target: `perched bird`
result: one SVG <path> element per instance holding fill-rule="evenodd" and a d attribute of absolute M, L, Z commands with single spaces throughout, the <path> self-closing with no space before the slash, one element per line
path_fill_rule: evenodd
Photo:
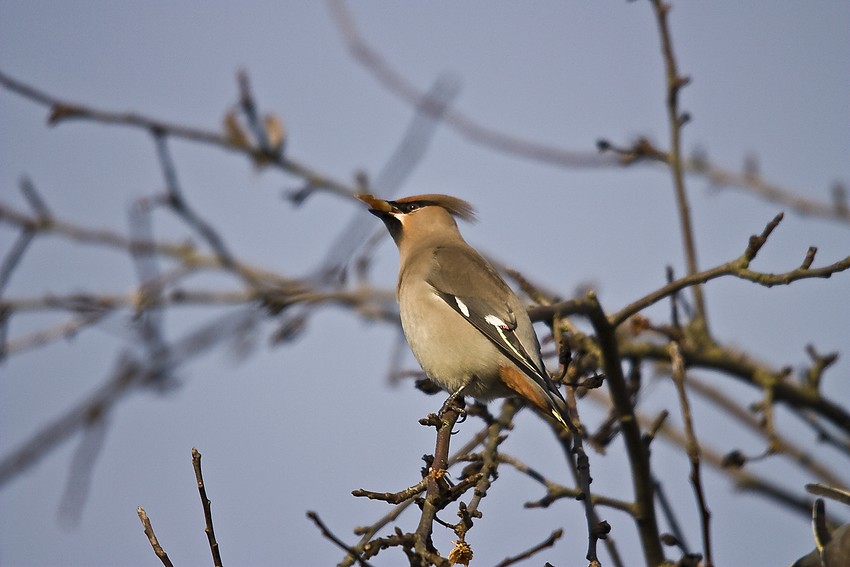
<path fill-rule="evenodd" d="M 475 212 L 470 204 L 455 197 L 438 194 L 428 194 L 387 201 L 368 195 L 357 195 L 385 224 L 399 250 L 400 264 L 397 291 L 402 326 L 412 352 L 430 380 L 456 397 L 466 394 L 484 402 L 499 397 L 518 396 L 545 415 L 553 417 L 565 427 L 572 426 L 563 397 L 548 375 L 543 364 L 538 341 L 527 313 L 521 302 L 493 267 L 462 238 L 454 217 L 473 221 Z"/>

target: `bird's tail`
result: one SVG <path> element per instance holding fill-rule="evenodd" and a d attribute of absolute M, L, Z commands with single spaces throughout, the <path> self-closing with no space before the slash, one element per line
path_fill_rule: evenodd
<path fill-rule="evenodd" d="M 499 374 L 502 381 L 514 392 L 544 415 L 553 417 L 565 428 L 574 433 L 578 432 L 569 415 L 569 411 L 565 402 L 557 393 L 551 391 L 535 381 L 515 367 L 506 365 L 500 368 Z"/>

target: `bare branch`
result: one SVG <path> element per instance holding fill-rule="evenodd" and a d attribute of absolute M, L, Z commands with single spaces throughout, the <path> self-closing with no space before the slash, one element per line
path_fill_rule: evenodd
<path fill-rule="evenodd" d="M 445 113 L 444 122 L 470 141 L 500 152 L 558 167 L 583 168 L 622 167 L 637 163 L 670 164 L 669 154 L 663 151 L 639 152 L 628 159 L 612 154 L 604 155 L 613 145 L 606 141 L 597 145 L 599 152 L 569 150 L 521 138 L 487 126 L 456 110 Z M 842 185 L 836 184 L 834 203 L 830 205 L 817 202 L 801 196 L 805 191 L 794 192 L 749 172 L 738 173 L 711 163 L 704 154 L 687 159 L 680 156 L 679 162 L 684 173 L 705 178 L 715 186 L 734 188 L 749 192 L 773 202 L 778 202 L 802 214 L 850 224 L 850 210 L 847 206 Z M 329 5 L 340 34 L 353 58 L 359 63 L 388 91 L 411 105 L 422 99 L 423 94 L 361 36 L 343 1 L 330 0 Z M 649 162 L 641 157 L 650 157 Z"/>
<path fill-rule="evenodd" d="M 619 348 L 613 327 L 599 304 L 595 294 L 590 292 L 581 304 L 582 312 L 589 319 L 595 330 L 600 350 L 603 356 L 604 367 L 612 403 L 619 416 L 630 465 L 632 482 L 635 495 L 635 506 L 634 517 L 640 537 L 646 561 L 648 565 L 660 565 L 664 560 L 664 554 L 660 544 L 658 527 L 654 507 L 653 484 L 649 461 L 649 450 L 643 442 L 627 383 L 623 374 Z"/>
<path fill-rule="evenodd" d="M 570 488 L 553 481 L 512 455 L 499 453 L 499 461 L 510 465 L 520 472 L 544 486 L 547 491 L 546 495 L 538 500 L 525 503 L 526 508 L 546 508 L 556 501 L 563 498 L 579 499 L 584 495 L 580 488 Z M 591 496 L 594 506 L 604 506 L 630 514 L 634 513 L 634 507 L 632 503 L 601 495 L 595 492 Z"/>
<path fill-rule="evenodd" d="M 240 145 L 225 133 L 214 132 L 167 122 L 131 112 L 115 112 L 105 111 L 65 101 L 39 90 L 0 72 L 0 84 L 11 91 L 37 103 L 50 108 L 51 112 L 48 118 L 49 125 L 56 125 L 71 119 L 83 119 L 107 124 L 129 126 L 162 133 L 196 142 L 215 146 L 242 154 L 256 161 L 268 160 L 268 163 L 286 172 L 301 178 L 312 185 L 324 187 L 341 196 L 352 198 L 356 192 L 355 188 L 321 175 L 310 167 L 283 155 L 279 156 L 269 155 L 259 147 Z"/>
<path fill-rule="evenodd" d="M 469 140 L 496 150 L 512 154 L 520 157 L 568 167 L 601 167 L 615 165 L 616 160 L 593 151 L 577 152 L 570 152 L 551 146 L 517 138 L 479 124 L 456 110 L 446 110 L 443 121 Z M 333 0 L 330 4 L 332 14 L 342 37 L 346 43 L 351 55 L 373 75 L 384 87 L 410 104 L 415 106 L 423 97 L 423 93 L 414 86 L 398 72 L 377 52 L 360 35 L 343 2 Z"/>
<path fill-rule="evenodd" d="M 359 556 L 358 552 L 346 544 L 331 532 L 329 528 L 324 524 L 316 512 L 312 511 L 308 511 L 307 516 L 319 529 L 324 537 L 332 542 L 343 550 L 347 552 L 349 556 L 354 558 L 358 565 L 362 567 L 370 567 L 370 564 L 366 560 Z"/>
<path fill-rule="evenodd" d="M 199 493 L 204 513 L 205 523 L 205 530 L 215 567 L 222 567 L 222 562 L 218 543 L 215 536 L 213 525 L 211 507 L 211 502 L 207 496 L 201 466 L 201 454 L 196 448 L 192 448 L 192 461 Z"/>
<path fill-rule="evenodd" d="M 686 448 L 691 467 L 691 473 L 690 478 L 700 511 L 703 545 L 705 556 L 705 567 L 713 566 L 710 521 L 711 513 L 708 507 L 702 482 L 700 459 L 700 446 L 696 436 L 691 409 L 686 390 L 685 364 L 677 342 L 671 341 L 669 347 L 670 356 L 672 363 L 672 377 L 678 392 L 687 443 Z"/>
<path fill-rule="evenodd" d="M 352 495 L 356 497 L 365 497 L 374 500 L 381 500 L 393 504 L 398 504 L 406 501 L 414 497 L 427 488 L 427 479 L 424 479 L 417 484 L 396 493 L 382 492 L 384 493 L 370 491 L 359 489 L 352 491 Z"/>
<path fill-rule="evenodd" d="M 505 559 L 499 563 L 498 563 L 496 567 L 508 567 L 529 558 L 543 550 L 553 546 L 563 535 L 563 529 L 557 529 L 550 534 L 545 540 L 540 543 L 517 555 Z"/>
<path fill-rule="evenodd" d="M 436 553 L 431 540 L 432 528 L 436 515 L 442 507 L 445 476 L 448 465 L 449 448 L 452 430 L 460 415 L 462 408 L 458 407 L 453 396 L 449 398 L 441 410 L 440 417 L 433 414 L 424 420 L 423 424 L 435 425 L 437 433 L 437 438 L 433 460 L 427 471 L 427 489 L 418 526 L 415 532 L 415 551 L 424 557 L 429 557 Z M 448 566 L 448 560 L 440 560 L 438 564 Z"/>
<path fill-rule="evenodd" d="M 714 468 L 727 474 L 739 490 L 759 495 L 796 513 L 808 518 L 811 514 L 812 500 L 804 497 L 774 482 L 745 469 L 725 466 L 725 459 L 722 453 L 703 444 L 701 448 L 701 455 L 705 463 Z M 687 446 L 687 438 L 684 432 L 665 421 L 655 435 L 682 448 Z M 610 400 L 601 392 L 595 390 L 590 392 L 586 398 L 605 407 L 610 407 Z M 641 413 L 635 413 L 642 427 L 650 428 L 655 420 Z"/>
<path fill-rule="evenodd" d="M 768 202 L 776 203 L 803 216 L 818 218 L 840 223 L 845 225 L 850 224 L 850 211 L 847 207 L 842 185 L 838 183 L 833 187 L 834 199 L 832 203 L 819 202 L 802 196 L 803 192 L 795 193 L 765 179 L 758 173 L 754 174 L 745 172 L 741 173 L 726 170 L 710 163 L 703 157 L 693 157 L 686 162 L 688 171 L 702 175 L 715 187 L 725 189 L 732 189 L 752 194 L 763 199 Z"/>
<path fill-rule="evenodd" d="M 375 548 L 376 540 L 372 540 L 376 533 L 393 521 L 410 505 L 415 501 L 413 499 L 409 499 L 396 505 L 394 509 L 376 522 L 369 526 L 355 529 L 355 533 L 362 535 L 361 539 L 354 548 L 354 552 L 362 552 Z M 487 426 L 477 433 L 464 445 L 453 454 L 448 460 L 449 467 L 459 461 L 461 457 L 471 452 L 483 442 L 488 436 L 489 428 Z M 340 562 L 340 567 L 348 567 L 354 564 L 354 556 L 349 555 Z"/>
<path fill-rule="evenodd" d="M 173 564 L 166 553 L 160 545 L 152 527 L 149 517 L 142 507 L 138 507 L 137 510 L 138 515 L 143 525 L 145 533 L 155 553 L 165 567 L 173 567 Z"/>
<path fill-rule="evenodd" d="M 766 434 L 765 430 L 750 410 L 744 407 L 736 400 L 726 394 L 721 387 L 717 387 L 695 375 L 692 371 L 688 374 L 687 385 L 688 390 L 719 408 L 727 418 L 731 418 L 740 423 L 752 431 L 762 435 Z M 773 441 L 775 445 L 775 451 L 782 454 L 795 461 L 798 466 L 825 482 L 834 485 L 843 485 L 844 483 L 827 465 L 817 459 L 814 453 L 805 449 L 784 436 L 777 433 Z"/>
<path fill-rule="evenodd" d="M 690 82 L 690 78 L 679 74 L 667 19 L 670 6 L 661 0 L 651 0 L 659 31 L 666 74 L 666 103 L 670 143 L 670 148 L 667 158 L 674 186 L 688 276 L 698 273 L 697 253 L 689 203 L 684 178 L 684 172 L 681 148 L 681 130 L 688 118 L 680 112 L 678 104 L 680 90 Z M 692 324 L 698 334 L 708 335 L 708 326 L 706 308 L 700 285 L 694 285 L 693 290 L 695 309 L 695 317 Z"/>

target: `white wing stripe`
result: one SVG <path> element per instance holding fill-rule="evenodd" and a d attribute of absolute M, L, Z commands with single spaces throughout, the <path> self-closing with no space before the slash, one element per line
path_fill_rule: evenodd
<path fill-rule="evenodd" d="M 454 298 L 457 305 L 459 309 L 465 317 L 469 318 L 470 317 L 470 313 L 468 308 L 466 304 L 461 301 L 461 299 L 455 296 Z"/>

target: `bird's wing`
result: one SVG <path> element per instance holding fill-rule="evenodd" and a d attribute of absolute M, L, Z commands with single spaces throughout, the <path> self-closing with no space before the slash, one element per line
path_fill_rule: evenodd
<path fill-rule="evenodd" d="M 483 334 L 528 376 L 546 390 L 561 398 L 560 392 L 551 381 L 540 359 L 537 340 L 530 322 L 524 312 L 519 313 L 520 323 L 508 299 L 514 294 L 492 266 L 473 250 L 454 247 L 437 247 L 434 252 L 434 263 L 431 271 L 426 279 L 441 299 Z"/>

